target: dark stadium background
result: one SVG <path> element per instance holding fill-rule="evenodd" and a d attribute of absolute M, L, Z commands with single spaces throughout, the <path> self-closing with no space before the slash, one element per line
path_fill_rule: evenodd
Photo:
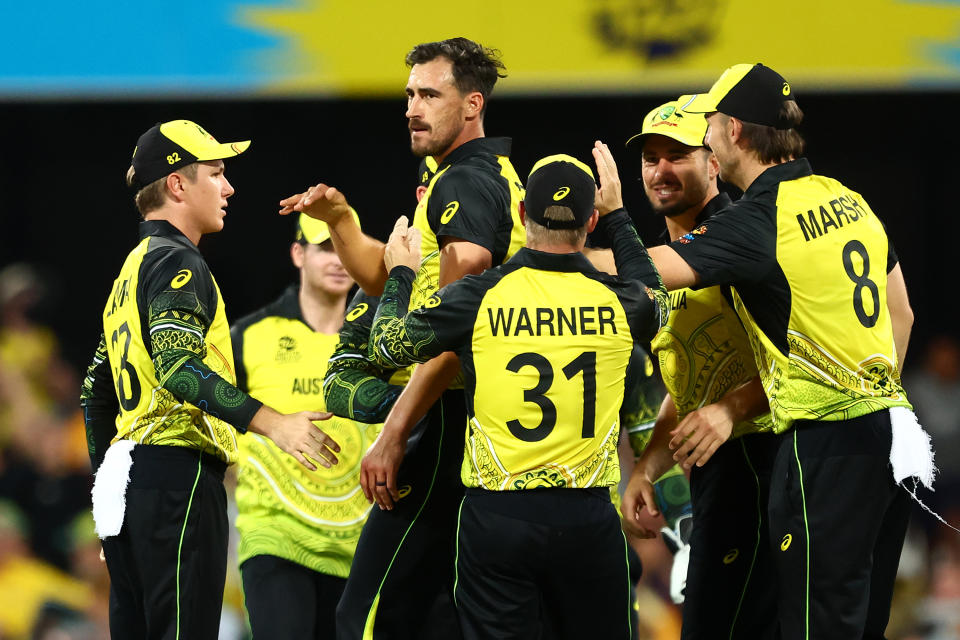
<path fill-rule="evenodd" d="M 295 275 L 287 256 L 293 220 L 277 217 L 277 201 L 321 179 L 342 189 L 359 212 L 366 231 L 383 240 L 397 215 L 413 213 L 417 160 L 409 153 L 402 95 L 394 100 L 240 100 L 168 101 L 8 102 L 0 105 L 2 223 L 0 265 L 22 260 L 39 267 L 53 287 L 41 318 L 55 329 L 68 361 L 85 367 L 99 337 L 100 314 L 113 278 L 136 239 L 138 217 L 123 179 L 137 136 L 155 122 L 185 117 L 200 122 L 222 141 L 251 138 L 254 144 L 244 156 L 228 162 L 227 174 L 234 187 L 224 231 L 200 243 L 222 290 L 232 320 L 271 300 Z M 815 172 L 836 178 L 863 195 L 886 226 L 899 254 L 916 314 L 911 352 L 917 360 L 924 340 L 940 332 L 955 334 L 959 306 L 953 281 L 957 273 L 957 202 L 960 95 L 943 93 L 803 94 L 798 99 L 807 116 L 802 128 Z M 537 158 L 562 151 L 590 161 L 589 150 L 597 137 L 609 143 L 619 163 L 626 203 L 647 243 L 654 243 L 664 225 L 650 213 L 639 184 L 636 159 L 622 146 L 648 110 L 675 96 L 557 97 L 519 98 L 494 96 L 486 116 L 486 133 L 513 137 L 513 163 L 523 179 Z"/>

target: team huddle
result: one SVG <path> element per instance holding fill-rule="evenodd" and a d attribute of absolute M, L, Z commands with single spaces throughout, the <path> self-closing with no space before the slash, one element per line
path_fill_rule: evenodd
<path fill-rule="evenodd" d="M 218 286 L 196 245 L 202 235 L 220 231 L 232 188 L 223 161 L 247 151 L 250 141 L 223 144 L 187 119 L 157 124 L 138 139 L 127 178 L 144 222 L 103 310 L 103 334 L 80 393 L 95 476 L 94 513 L 111 579 L 110 627 L 114 638 L 217 638 L 229 543 L 224 471 L 237 462 L 238 559 L 253 638 L 422 639 L 635 639 L 634 594 L 640 563 L 623 533 L 654 538 L 640 512 L 664 516 L 663 540 L 675 553 L 670 595 L 683 605 L 682 638 L 884 638 L 909 509 L 908 478 L 932 486 L 932 450 L 899 381 L 913 319 L 894 246 L 864 198 L 835 180 L 812 173 L 797 126 L 803 117 L 789 82 L 762 63 L 729 67 L 707 93 L 682 96 L 650 111 L 626 148 L 639 156 L 645 196 L 667 225 L 660 246 L 645 248 L 622 201 L 617 165 L 607 145 L 597 141 L 586 163 L 574 152 L 543 157 L 522 180 L 510 162 L 511 140 L 485 136 L 483 120 L 490 94 L 505 69 L 496 52 L 462 37 L 417 45 L 408 53 L 407 116 L 412 152 L 420 159 L 414 214 L 398 219 L 386 244 L 361 231 L 368 214 L 354 210 L 343 192 L 322 182 L 280 201 L 280 213 L 299 216 L 289 255 L 301 279 L 261 310 L 229 324 Z M 621 497 L 618 444 L 627 438 L 637 458 Z M 736 202 L 718 189 L 718 178 L 744 193 Z M 653 361 L 668 393 L 662 398 Z"/>

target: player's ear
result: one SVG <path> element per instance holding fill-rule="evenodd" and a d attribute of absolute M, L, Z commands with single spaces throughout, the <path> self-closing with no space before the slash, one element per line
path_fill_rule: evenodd
<path fill-rule="evenodd" d="M 711 181 L 717 178 L 719 174 L 719 164 L 714 153 L 710 151 L 706 150 L 707 156 L 708 177 Z"/>
<path fill-rule="evenodd" d="M 737 145 L 741 139 L 743 127 L 743 121 L 731 116 L 728 121 L 728 126 L 724 132 L 730 139 L 733 144 Z"/>
<path fill-rule="evenodd" d="M 484 104 L 484 99 L 482 94 L 477 91 L 469 93 L 466 97 L 466 115 L 469 120 L 480 116 L 482 112 Z"/>
<path fill-rule="evenodd" d="M 291 244 L 291 258 L 292 262 L 297 269 L 301 269 L 304 265 L 305 251 L 305 246 L 297 241 Z"/>
<path fill-rule="evenodd" d="M 185 180 L 183 176 L 176 172 L 174 172 L 167 175 L 165 183 L 167 192 L 175 202 L 180 202 L 183 198 L 184 186 Z"/>
<path fill-rule="evenodd" d="M 586 226 L 587 230 L 587 234 L 593 232 L 597 225 L 599 220 L 599 212 L 595 208 L 588 221 Z"/>

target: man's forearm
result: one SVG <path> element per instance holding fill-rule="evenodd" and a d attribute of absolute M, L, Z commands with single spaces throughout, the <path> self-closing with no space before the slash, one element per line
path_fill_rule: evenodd
<path fill-rule="evenodd" d="M 245 432 L 253 416 L 262 406 L 261 402 L 253 398 L 217 374 L 196 357 L 190 357 L 185 359 L 166 376 L 160 384 L 177 399 L 194 405 L 213 416 L 224 421 L 233 426 L 241 433 Z"/>
<path fill-rule="evenodd" d="M 363 233 L 351 215 L 343 215 L 329 226 L 333 245 L 345 269 L 368 295 L 379 295 L 383 290 L 387 275 L 383 260 L 384 250 L 383 243 Z"/>
<path fill-rule="evenodd" d="M 458 372 L 460 367 L 459 359 L 453 352 L 445 352 L 418 367 L 395 403 L 386 420 L 383 431 L 386 437 L 397 438 L 404 442 L 415 424 L 421 419 L 447 388 Z"/>

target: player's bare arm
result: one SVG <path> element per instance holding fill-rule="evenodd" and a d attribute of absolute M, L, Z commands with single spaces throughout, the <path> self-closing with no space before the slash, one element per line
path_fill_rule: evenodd
<path fill-rule="evenodd" d="M 311 217 L 326 222 L 330 230 L 331 239 L 345 269 L 364 291 L 371 295 L 378 295 L 382 292 L 387 273 L 382 260 L 385 244 L 363 233 L 351 213 L 352 210 L 343 193 L 333 187 L 320 183 L 303 192 L 293 195 L 280 201 L 280 216 L 296 212 L 305 213 Z"/>
<path fill-rule="evenodd" d="M 672 430 L 677 426 L 677 415 L 672 396 L 667 394 L 663 401 L 656 421 L 651 439 L 633 468 L 629 481 L 623 495 L 622 509 L 624 529 L 640 538 L 651 538 L 656 536 L 656 532 L 641 526 L 641 511 L 645 506 L 652 517 L 659 514 L 656 504 L 653 484 L 675 464 L 669 446 Z"/>
<path fill-rule="evenodd" d="M 887 274 L 887 305 L 890 313 L 893 330 L 897 361 L 897 368 L 902 371 L 914 319 L 914 315 L 909 302 L 907 291 L 901 268 L 899 263 Z"/>

